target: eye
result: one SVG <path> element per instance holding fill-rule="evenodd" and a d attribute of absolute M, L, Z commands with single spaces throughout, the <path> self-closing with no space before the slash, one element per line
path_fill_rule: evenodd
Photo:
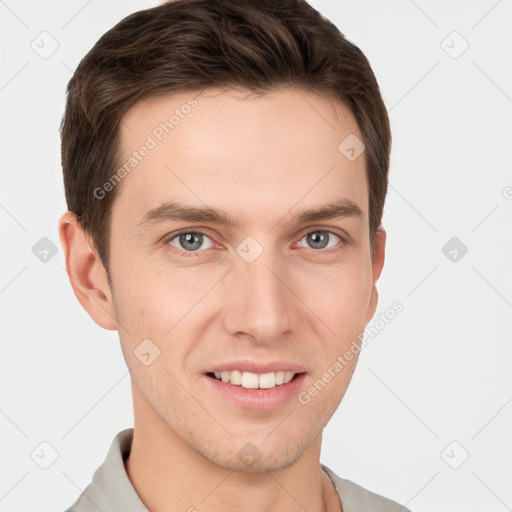
<path fill-rule="evenodd" d="M 302 237 L 300 242 L 306 239 L 306 242 L 311 248 L 316 249 L 324 249 L 334 247 L 341 239 L 338 235 L 326 230 L 317 230 L 308 233 L 303 237 Z"/>
<path fill-rule="evenodd" d="M 206 235 L 202 233 L 198 232 L 182 232 L 172 237 L 167 243 L 182 250 L 189 252 L 198 252 L 199 249 L 208 249 L 213 247 L 213 241 Z M 203 245 L 206 243 L 206 246 Z"/>

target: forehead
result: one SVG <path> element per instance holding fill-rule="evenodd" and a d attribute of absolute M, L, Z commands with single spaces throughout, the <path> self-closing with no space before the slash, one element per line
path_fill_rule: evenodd
<path fill-rule="evenodd" d="M 126 169 L 114 207 L 118 209 L 124 204 L 132 206 L 122 213 L 135 221 L 148 209 L 173 199 L 184 202 L 232 209 L 248 219 L 258 207 L 262 220 L 279 206 L 286 210 L 299 203 L 304 207 L 342 198 L 347 198 L 357 203 L 366 215 L 368 199 L 365 154 L 355 159 L 347 158 L 345 141 L 362 141 L 360 130 L 350 110 L 343 104 L 330 98 L 295 88 L 260 95 L 234 90 L 207 90 L 195 93 L 181 93 L 141 101 L 124 116 L 121 126 L 120 166 Z"/>

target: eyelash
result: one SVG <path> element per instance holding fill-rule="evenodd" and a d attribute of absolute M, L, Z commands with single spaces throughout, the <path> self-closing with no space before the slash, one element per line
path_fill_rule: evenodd
<path fill-rule="evenodd" d="M 200 234 L 210 239 L 214 244 L 215 242 L 212 237 L 203 231 L 199 230 L 187 229 L 189 230 L 183 230 L 166 237 L 162 243 L 174 253 L 184 257 L 201 257 L 208 249 L 192 251 L 185 251 L 170 245 L 171 241 L 183 234 Z M 349 245 L 350 241 L 346 238 L 335 232 L 325 229 L 318 228 L 306 232 L 301 235 L 298 243 L 306 236 L 313 233 L 321 232 L 325 232 L 340 238 L 340 242 L 333 247 L 326 249 L 318 249 L 308 248 L 316 253 L 331 254 L 340 251 L 345 246 Z"/>

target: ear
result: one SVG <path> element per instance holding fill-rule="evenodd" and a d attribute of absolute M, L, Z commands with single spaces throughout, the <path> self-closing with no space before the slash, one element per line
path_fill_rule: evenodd
<path fill-rule="evenodd" d="M 65 255 L 66 270 L 73 290 L 80 303 L 98 325 L 106 329 L 113 330 L 117 329 L 111 292 L 108 282 L 106 271 L 99 257 L 93 247 L 92 239 L 81 227 L 75 215 L 69 211 L 62 215 L 59 221 L 59 236 Z"/>
<path fill-rule="evenodd" d="M 385 258 L 386 231 L 381 227 L 379 227 L 376 233 L 374 244 L 374 255 L 372 263 L 373 271 L 373 282 L 371 296 L 368 309 L 366 322 L 368 323 L 374 315 L 375 313 L 378 301 L 378 292 L 376 284 L 381 274 Z"/>

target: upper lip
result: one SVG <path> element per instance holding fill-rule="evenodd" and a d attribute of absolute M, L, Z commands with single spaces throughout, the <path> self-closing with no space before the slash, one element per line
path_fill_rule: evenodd
<path fill-rule="evenodd" d="M 290 371 L 294 373 L 301 373 L 305 371 L 304 366 L 300 364 L 287 361 L 276 361 L 260 362 L 248 360 L 240 360 L 236 361 L 232 361 L 218 364 L 208 369 L 205 373 L 213 373 L 217 372 L 237 370 L 262 374 L 280 371 Z"/>

